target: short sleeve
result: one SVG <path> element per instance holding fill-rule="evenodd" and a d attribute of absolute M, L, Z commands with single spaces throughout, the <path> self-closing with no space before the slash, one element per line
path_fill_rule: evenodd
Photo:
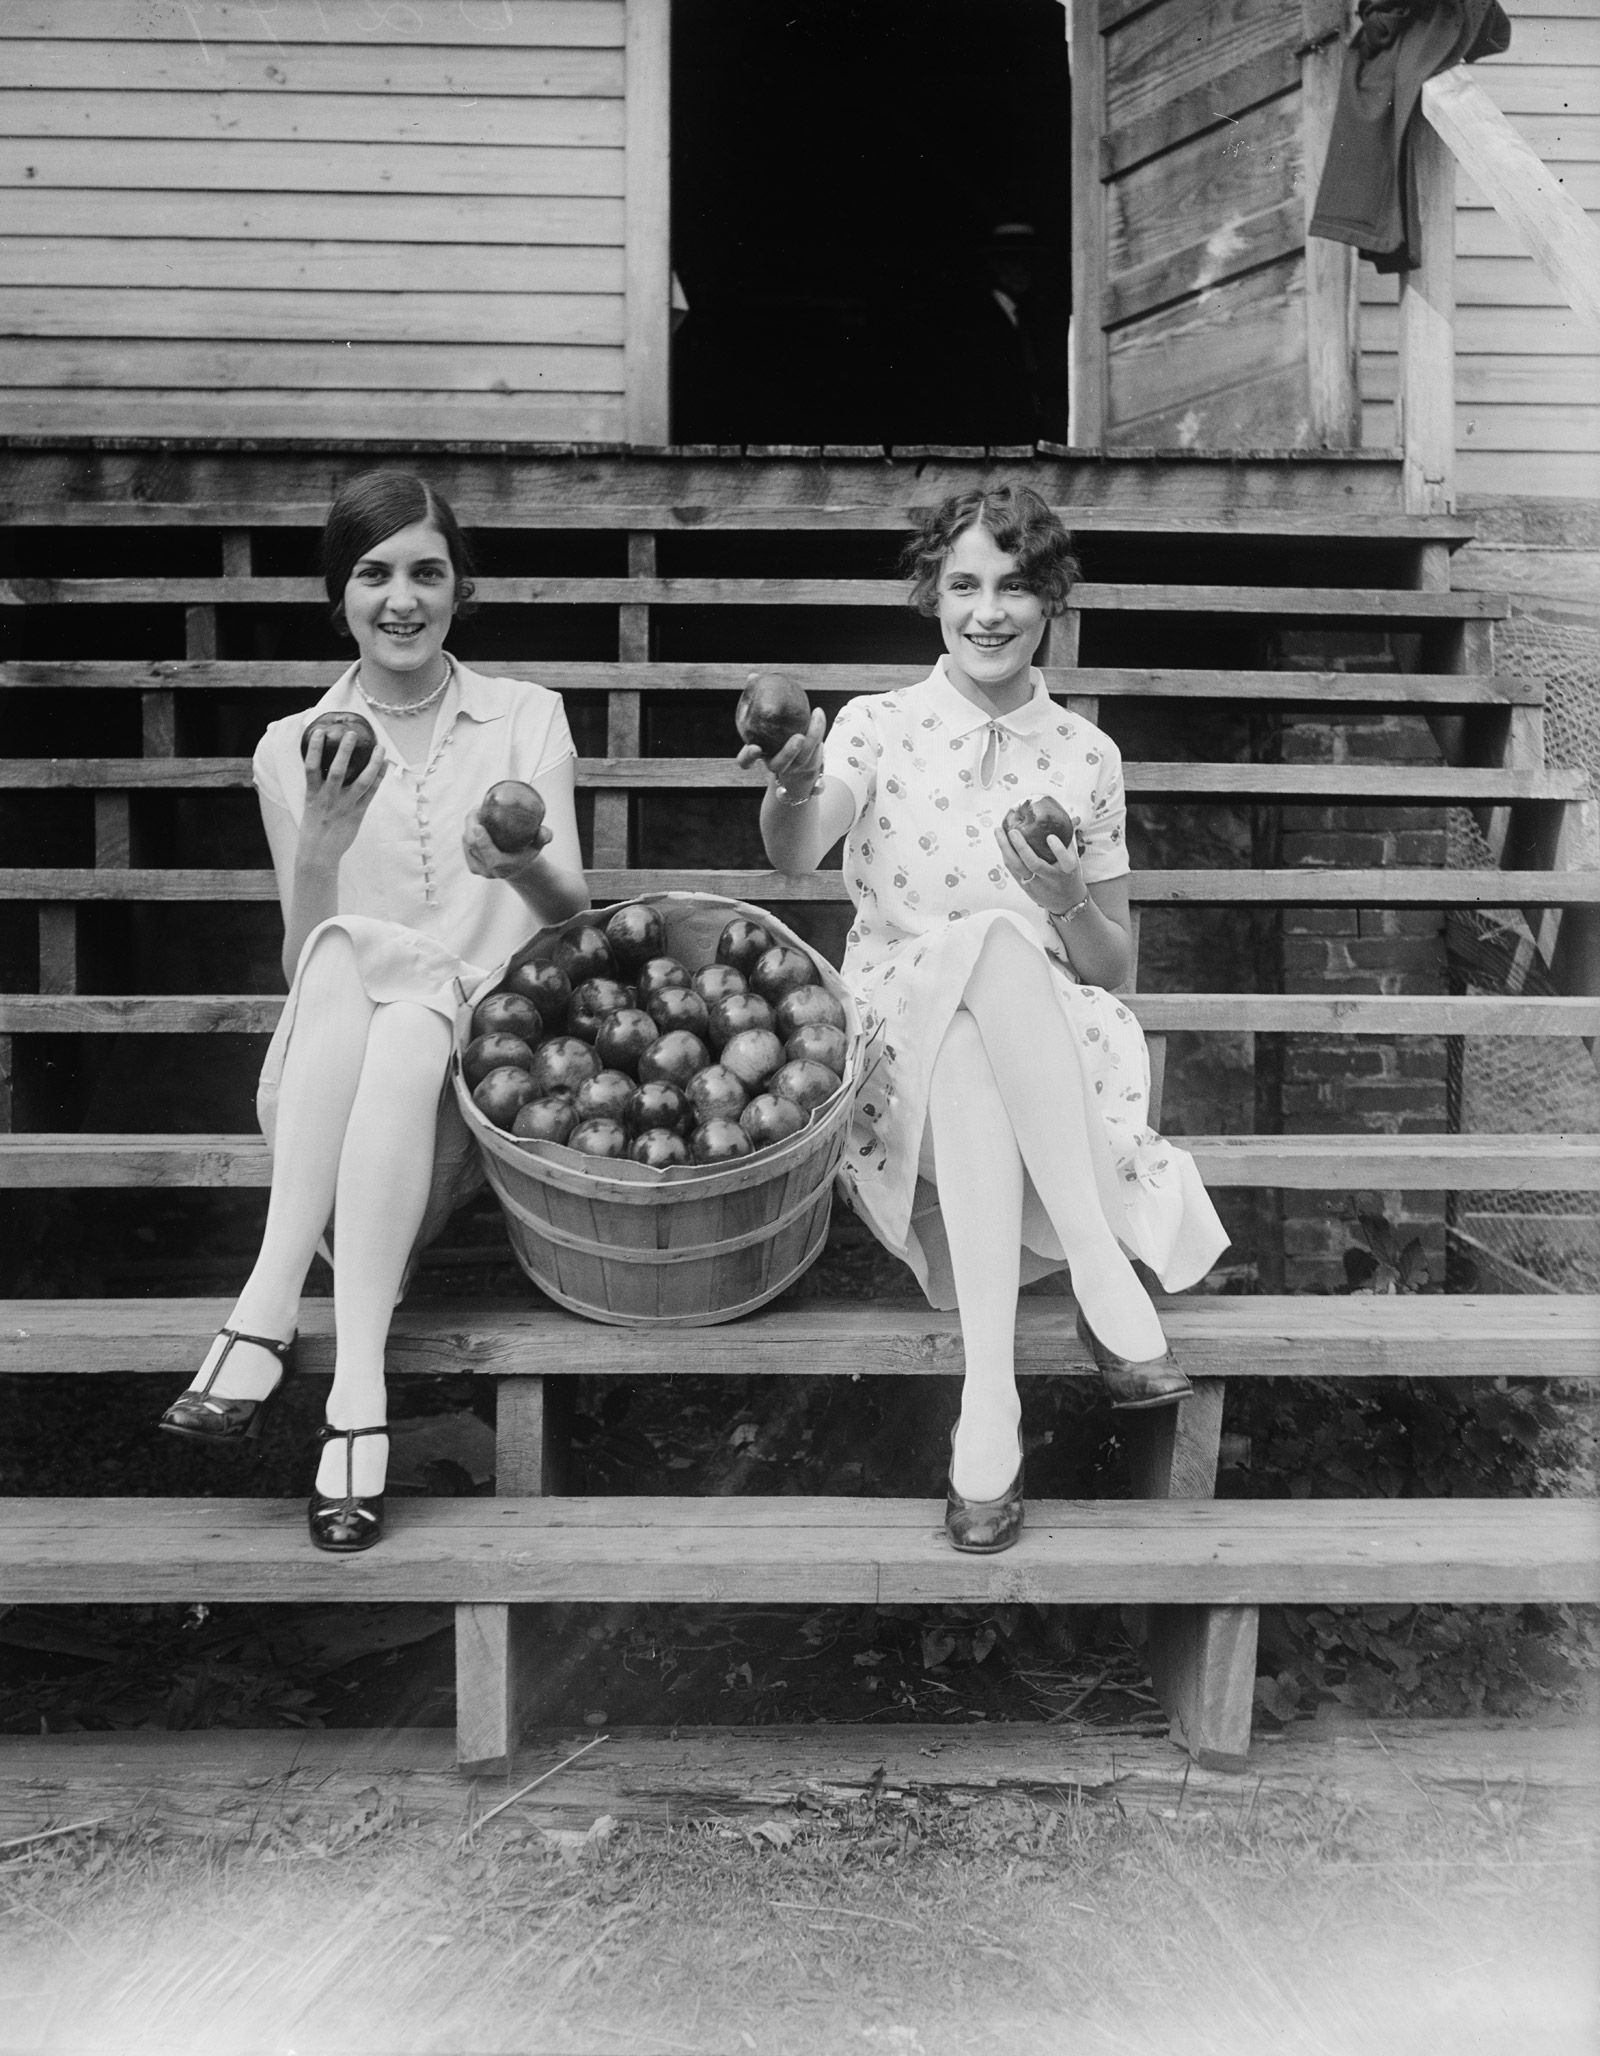
<path fill-rule="evenodd" d="M 854 802 L 855 817 L 859 817 L 875 789 L 881 746 L 873 701 L 859 697 L 846 703 L 834 722 L 824 744 L 824 775 L 836 779 L 850 789 Z"/>
<path fill-rule="evenodd" d="M 1080 827 L 1083 875 L 1089 883 L 1125 876 L 1131 869 L 1126 846 L 1126 801 L 1120 751 L 1107 737 L 1096 737 L 1097 766 L 1088 811 Z"/>
<path fill-rule="evenodd" d="M 576 757 L 576 750 L 563 704 L 558 696 L 545 734 L 537 765 L 531 775 L 535 779 L 565 761 Z"/>
<path fill-rule="evenodd" d="M 274 722 L 264 731 L 255 748 L 252 761 L 252 781 L 260 797 L 284 810 L 292 812 L 283 781 L 277 745 L 280 723 Z"/>

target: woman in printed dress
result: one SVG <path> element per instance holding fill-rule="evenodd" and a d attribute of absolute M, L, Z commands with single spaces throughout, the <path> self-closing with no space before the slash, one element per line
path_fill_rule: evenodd
<path fill-rule="evenodd" d="M 289 1365 L 299 1299 L 312 1256 L 333 1221 L 336 1354 L 320 1463 L 307 1514 L 313 1543 L 335 1553 L 366 1549 L 381 1535 L 387 1454 L 384 1351 L 391 1314 L 416 1252 L 481 1181 L 474 1145 L 445 1086 L 459 988 L 475 985 L 535 930 L 589 906 L 574 812 L 575 752 L 559 696 L 536 684 L 486 677 L 461 666 L 443 647 L 454 616 L 471 597 L 471 561 L 453 510 L 420 477 L 383 469 L 352 478 L 336 497 L 323 534 L 323 571 L 336 625 L 354 639 L 359 657 L 314 707 L 270 724 L 255 752 L 254 777 L 279 888 L 289 995 L 262 1072 L 257 1107 L 274 1163 L 262 1248 L 250 1277 L 192 1385 L 161 1417 L 164 1430 L 224 1448 L 252 1443 Z M 503 854 L 483 831 L 477 807 L 491 785 L 512 777 L 534 786 L 545 800 L 546 821 L 532 849 Z M 320 746 L 301 760 L 305 733 L 330 712 L 361 714 L 379 737 L 369 762 L 351 778 L 352 737 L 345 736 L 324 772 Z"/>
<path fill-rule="evenodd" d="M 1142 1259 L 1170 1291 L 1195 1283 L 1228 1241 L 1190 1158 L 1148 1128 L 1148 1053 L 1135 1017 L 1114 995 L 1133 963 L 1120 753 L 1100 729 L 1053 704 L 1032 661 L 1051 617 L 1064 609 L 1075 570 L 1069 538 L 1042 498 L 1021 486 L 953 495 L 926 522 L 906 553 L 913 603 L 940 622 L 946 654 L 920 685 L 847 703 L 827 736 L 821 711 L 767 763 L 750 747 L 740 757 L 770 774 L 760 820 L 770 862 L 788 874 L 810 872 L 843 836 L 845 881 L 856 910 L 842 967 L 869 1034 L 844 1171 L 853 1203 L 883 1243 L 912 1267 L 933 1305 L 959 1307 L 966 1367 L 950 1470 L 946 1528 L 957 1549 L 988 1552 L 1011 1546 L 1024 1520 L 1020 1405 L 1014 1378 L 1014 1328 L 1021 1282 L 1069 1266 L 1081 1332 L 1118 1407 L 1171 1406 L 1190 1391 L 1129 1256 Z M 1003 824 L 1012 805 L 1053 794 L 1079 825 L 1074 847 L 1052 836 L 1047 860 Z"/>

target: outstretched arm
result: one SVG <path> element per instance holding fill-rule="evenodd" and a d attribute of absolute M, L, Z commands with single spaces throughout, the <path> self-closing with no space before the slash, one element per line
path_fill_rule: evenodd
<path fill-rule="evenodd" d="M 764 846 L 772 866 L 789 876 L 815 871 L 822 858 L 849 829 L 856 813 L 856 798 L 842 781 L 822 775 L 822 754 L 826 723 L 822 709 L 815 709 L 806 733 L 791 737 L 769 762 L 754 744 L 740 749 L 737 760 L 742 768 L 762 768 L 769 782 L 759 817 Z"/>
<path fill-rule="evenodd" d="M 503 879 L 517 890 L 540 925 L 552 925 L 590 907 L 591 897 L 583 870 L 575 812 L 576 759 L 568 757 L 532 781 L 547 807 L 545 820 L 531 849 L 509 853 L 500 850 L 485 832 L 477 808 L 466 815 L 462 844 L 469 869 L 479 876 Z"/>

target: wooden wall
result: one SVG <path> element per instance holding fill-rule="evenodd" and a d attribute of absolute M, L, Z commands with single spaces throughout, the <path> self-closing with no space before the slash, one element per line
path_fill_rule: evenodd
<path fill-rule="evenodd" d="M 1463 170 L 1458 175 L 1456 291 L 1457 489 L 1468 495 L 1600 497 L 1600 339 L 1577 323 Z M 1504 0 L 1514 25 L 1511 50 L 1473 67 L 1473 76 L 1587 209 L 1600 215 L 1600 0 Z M 1392 444 L 1397 294 L 1395 283 L 1361 266 L 1363 438 L 1368 446 Z"/>
<path fill-rule="evenodd" d="M 666 440 L 668 0 L 403 0 L 8 0 L 0 17 L 0 432 L 53 435 L 662 441 Z"/>

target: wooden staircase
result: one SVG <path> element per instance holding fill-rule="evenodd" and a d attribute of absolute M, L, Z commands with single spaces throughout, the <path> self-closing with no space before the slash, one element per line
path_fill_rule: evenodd
<path fill-rule="evenodd" d="M 1128 762 L 1135 802 L 1472 807 L 1488 830 L 1498 869 L 1284 867 L 1135 871 L 1135 907 L 1520 908 L 1541 942 L 1559 997 L 1143 992 L 1131 1000 L 1153 1041 L 1172 1030 L 1351 1037 L 1600 1036 L 1600 871 L 1572 868 L 1590 802 L 1582 774 L 1544 766 L 1539 687 L 1494 672 L 1495 597 L 1449 590 L 1449 554 L 1470 532 L 1456 520 L 1401 512 L 1400 465 L 1378 454 L 1100 459 L 732 452 L 428 455 L 426 465 L 489 547 L 479 599 L 529 630 L 563 609 L 573 648 L 611 637 L 614 654 L 481 664 L 567 693 L 580 743 L 589 873 L 598 902 L 665 886 L 733 893 L 826 921 L 841 878 L 641 862 L 643 803 L 750 787 L 726 756 L 652 747 L 652 711 L 685 694 L 730 700 L 755 662 L 779 662 L 816 693 L 879 690 L 923 675 L 927 662 L 789 662 L 818 643 L 808 610 L 858 609 L 863 647 L 915 646 L 899 583 L 872 575 L 770 576 L 770 561 L 870 543 L 885 563 L 909 510 L 974 477 L 1025 470 L 1086 542 L 1136 551 L 1151 580 L 1081 584 L 1048 650 L 1050 688 L 1093 720 L 1127 699 L 1425 713 L 1441 745 L 1442 764 Z M 298 1501 L 13 1499 L 0 1510 L 0 1603 L 379 1599 L 456 1604 L 459 1760 L 506 1762 L 539 1678 L 535 1601 L 1117 1602 L 1136 1609 L 1175 1737 L 1207 1766 L 1240 1766 L 1247 1751 L 1259 1604 L 1600 1598 L 1600 1521 L 1588 1501 L 1212 1501 L 1228 1377 L 1600 1377 L 1600 1300 L 1570 1297 L 1233 1297 L 1192 1293 L 1162 1310 L 1197 1392 L 1174 1414 L 1135 1418 L 1128 1439 L 1134 1500 L 1033 1504 L 1022 1545 L 996 1560 L 955 1556 L 928 1501 L 563 1497 L 558 1489 L 571 1376 L 959 1373 L 957 1324 L 916 1304 L 783 1303 L 732 1327 L 662 1335 L 600 1328 L 533 1302 L 407 1304 L 391 1336 L 394 1374 L 472 1371 L 499 1381 L 497 1501 L 397 1501 L 385 1545 L 356 1560 L 319 1559 L 306 1545 Z M 254 1134 L 22 1132 L 10 1120 L 11 1050 L 28 1037 L 177 1036 L 264 1034 L 281 1002 L 259 993 L 80 990 L 80 920 L 107 906 L 192 908 L 273 901 L 269 870 L 153 862 L 146 809 L 249 786 L 249 758 L 196 747 L 266 692 L 315 697 L 335 665 L 276 656 L 326 603 L 317 580 L 276 574 L 282 530 L 318 526 L 333 477 L 369 459 L 289 453 L 33 450 L 0 460 L 15 572 L 0 593 L 60 655 L 31 654 L 29 630 L 0 670 L 0 699 L 64 752 L 0 759 L 0 822 L 15 795 L 48 830 L 51 859 L 0 867 L 0 910 L 37 923 L 36 988 L 0 992 L 0 1178 L 10 1189 L 259 1189 L 269 1173 Z M 1276 1134 L 1184 1136 L 1210 1186 L 1327 1192 L 1600 1189 L 1600 1135 Z M 148 1373 L 164 1392 L 187 1378 L 228 1303 L 198 1299 L 12 1300 L 0 1309 L 0 1372 Z M 1194 635 L 1217 618 L 1392 637 L 1413 668 L 1272 670 L 1082 663 L 1114 628 L 1166 616 Z M 1091 1376 L 1065 1299 L 1028 1298 L 1021 1309 L 1019 1368 L 1025 1376 Z M 203 573 L 82 576 L 97 555 L 132 542 L 141 562 L 214 560 Z M 576 539 L 618 568 L 527 577 L 507 568 Z M 306 1302 L 306 1362 L 328 1368 L 331 1308 Z M 1197 545 L 1238 583 L 1167 577 Z M 736 649 L 739 661 L 674 658 L 691 633 Z"/>

